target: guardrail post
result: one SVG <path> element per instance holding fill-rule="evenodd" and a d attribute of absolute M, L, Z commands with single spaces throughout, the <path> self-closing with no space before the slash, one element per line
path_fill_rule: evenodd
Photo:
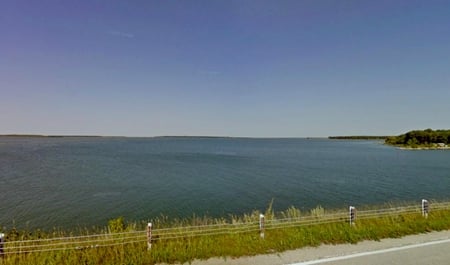
<path fill-rule="evenodd" d="M 3 255 L 4 253 L 4 249 L 5 237 L 4 233 L 0 233 L 0 255 Z"/>
<path fill-rule="evenodd" d="M 265 236 L 264 231 L 265 233 L 265 218 L 263 214 L 260 214 L 259 219 L 260 236 L 262 238 L 266 237 Z"/>
<path fill-rule="evenodd" d="M 148 250 L 150 250 L 152 246 L 152 242 L 151 244 L 152 238 L 152 223 L 150 223 L 152 222 L 148 223 L 147 230 L 147 240 Z"/>
<path fill-rule="evenodd" d="M 429 203 L 426 199 L 422 199 L 422 217 L 423 215 L 426 219 L 428 217 L 429 209 Z"/>
<path fill-rule="evenodd" d="M 349 221 L 350 225 L 355 225 L 356 217 L 356 208 L 352 206 L 349 206 Z"/>

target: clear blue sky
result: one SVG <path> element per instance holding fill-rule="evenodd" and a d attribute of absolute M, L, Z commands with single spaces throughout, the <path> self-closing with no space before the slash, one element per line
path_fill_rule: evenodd
<path fill-rule="evenodd" d="M 112 135 L 136 136 L 181 135 L 247 136 L 260 137 L 295 137 L 368 134 L 372 135 L 399 134 L 412 129 L 450 129 L 450 1 L 350 1 L 302 1 L 208 1 L 39 1 L 1 0 L 0 5 L 0 133 Z"/>

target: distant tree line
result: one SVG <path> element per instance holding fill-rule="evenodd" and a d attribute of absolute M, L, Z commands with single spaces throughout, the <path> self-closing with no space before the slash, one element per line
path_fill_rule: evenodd
<path fill-rule="evenodd" d="M 327 138 L 331 139 L 346 140 L 384 140 L 389 137 L 387 136 L 330 136 Z"/>
<path fill-rule="evenodd" d="M 442 143 L 447 145 L 450 144 L 450 130 L 437 130 L 428 129 L 424 130 L 415 130 L 396 136 L 389 137 L 385 139 L 386 144 L 406 146 L 412 146 L 410 147 L 419 146 L 430 146 Z"/>

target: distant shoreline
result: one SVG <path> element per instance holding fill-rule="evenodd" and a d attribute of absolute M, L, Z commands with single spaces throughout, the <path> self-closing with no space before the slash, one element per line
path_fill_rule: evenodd
<path fill-rule="evenodd" d="M 363 136 L 329 136 L 328 139 L 337 140 L 384 140 L 388 138 L 390 136 L 367 136 L 361 135 Z"/>
<path fill-rule="evenodd" d="M 106 136 L 85 135 L 44 135 L 26 134 L 6 134 L 4 135 L 0 135 L 0 137 L 15 137 L 22 138 L 20 137 L 27 138 L 25 137 L 32 138 L 58 138 L 69 137 L 73 138 L 77 137 L 82 138 L 80 137 L 97 138 L 105 137 Z"/>
<path fill-rule="evenodd" d="M 173 135 L 151 136 L 112 136 L 90 135 L 50 135 L 28 134 L 0 134 L 0 137 L 23 138 L 132 138 L 130 139 L 137 138 L 142 138 L 165 139 L 305 139 L 309 140 L 316 139 L 326 139 L 329 137 L 259 137 L 237 136 L 216 136 L 198 135 L 188 136 L 190 135 L 183 136 L 185 135 Z"/>
<path fill-rule="evenodd" d="M 450 148 L 449 146 L 445 147 L 414 147 L 398 146 L 394 146 L 397 148 L 401 150 L 450 150 Z"/>

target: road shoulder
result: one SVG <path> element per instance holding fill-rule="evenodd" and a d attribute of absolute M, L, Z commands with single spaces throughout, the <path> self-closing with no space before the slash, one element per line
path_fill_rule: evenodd
<path fill-rule="evenodd" d="M 193 265 L 217 265 L 221 264 L 240 265 L 250 265 L 254 264 L 263 265 L 276 265 L 297 263 L 320 259 L 343 256 L 370 251 L 375 251 L 389 248 L 393 248 L 436 241 L 447 239 L 450 239 L 450 230 L 444 230 L 446 231 L 432 232 L 424 234 L 412 235 L 401 238 L 389 239 L 383 239 L 379 241 L 363 241 L 356 244 L 328 245 L 322 245 L 318 247 L 310 247 L 273 254 L 259 255 L 250 257 L 232 258 L 213 258 L 206 260 L 197 260 L 190 263 Z"/>

